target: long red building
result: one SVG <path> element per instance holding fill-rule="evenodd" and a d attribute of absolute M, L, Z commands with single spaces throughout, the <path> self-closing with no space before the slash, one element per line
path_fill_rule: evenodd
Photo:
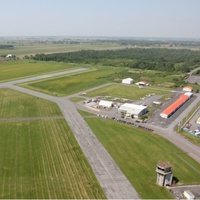
<path fill-rule="evenodd" d="M 178 99 L 174 102 L 162 112 L 161 111 L 160 115 L 162 118 L 167 118 L 174 114 L 182 105 L 192 97 L 192 93 L 188 92 L 187 93 L 180 95 L 179 99 Z"/>

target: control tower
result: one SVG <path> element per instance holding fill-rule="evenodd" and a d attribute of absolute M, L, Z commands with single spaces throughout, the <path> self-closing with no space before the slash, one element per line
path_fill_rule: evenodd
<path fill-rule="evenodd" d="M 170 164 L 166 162 L 158 162 L 157 165 L 156 169 L 157 175 L 157 184 L 161 186 L 173 185 L 172 184 L 173 174 L 171 168 L 172 167 L 171 164 Z"/>

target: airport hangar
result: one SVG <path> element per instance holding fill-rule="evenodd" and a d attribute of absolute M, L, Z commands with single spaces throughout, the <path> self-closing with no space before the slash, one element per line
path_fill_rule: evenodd
<path fill-rule="evenodd" d="M 160 114 L 161 117 L 166 119 L 172 115 L 186 102 L 194 95 L 190 92 L 186 92 L 185 94 L 180 95 L 179 99 L 178 99 L 174 102 L 168 107 L 163 111 Z"/>
<path fill-rule="evenodd" d="M 137 118 L 145 114 L 146 112 L 147 114 L 147 106 L 132 104 L 128 103 L 124 103 L 126 104 L 121 105 L 118 110 L 120 112 L 125 112 L 126 114 L 126 116 L 132 116 L 133 118 Z"/>

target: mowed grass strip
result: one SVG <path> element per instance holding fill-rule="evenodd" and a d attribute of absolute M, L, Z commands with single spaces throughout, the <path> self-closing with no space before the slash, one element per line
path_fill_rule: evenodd
<path fill-rule="evenodd" d="M 179 180 L 178 184 L 200 184 L 200 178 L 199 173 L 193 169 L 200 170 L 200 165 L 179 149 L 177 147 L 161 137 L 157 135 L 138 128 L 132 127 L 129 125 L 125 125 L 115 121 L 102 119 L 98 118 L 84 118 L 98 138 L 113 158 L 134 187 L 138 191 L 140 195 L 143 199 L 167 199 L 172 197 L 168 191 L 162 187 L 158 186 L 156 183 L 156 165 L 158 161 L 165 161 L 171 163 L 174 176 Z"/>
<path fill-rule="evenodd" d="M 105 67 L 99 66 L 101 67 L 93 68 L 93 71 L 87 72 L 82 73 L 74 75 L 69 75 L 49 80 L 43 81 L 38 81 L 34 83 L 27 84 L 27 88 L 29 85 L 32 89 L 42 91 L 46 93 L 54 95 L 55 93 L 59 96 L 69 95 L 72 94 L 92 88 L 97 86 L 111 82 L 112 80 L 111 76 L 112 74 L 121 72 L 124 69 L 122 68 Z"/>
<path fill-rule="evenodd" d="M 46 74 L 55 72 L 71 70 L 71 69 L 80 68 L 80 64 L 74 64 L 59 62 L 44 62 L 40 61 L 24 60 L 21 60 L 17 61 L 8 61 L 0 62 L 0 72 L 1 70 L 0 77 L 0 82 L 6 81 L 14 79 L 18 79 L 20 78 L 34 76 L 42 74 Z M 81 65 L 81 68 L 85 66 L 87 65 Z"/>
<path fill-rule="evenodd" d="M 71 131 L 65 121 L 66 120 L 51 120 L 7 122 L 0 122 L 0 193 L 0 198 L 3 199 L 104 199 L 105 197 L 103 192 L 77 142 Z"/>
<path fill-rule="evenodd" d="M 145 96 L 145 95 L 152 94 L 162 95 L 170 93 L 170 89 L 169 91 L 158 89 L 152 89 L 148 87 L 140 88 L 137 87 L 132 85 L 131 86 L 129 85 L 114 84 L 107 86 L 87 93 L 85 96 L 89 97 L 102 96 L 109 96 L 123 98 L 132 99 L 137 100 Z"/>
<path fill-rule="evenodd" d="M 26 118 L 33 117 L 43 117 L 58 116 L 62 116 L 62 114 L 60 110 L 56 104 L 52 102 L 36 97 L 25 94 L 14 90 L 8 89 L 0 89 L 0 118 L 15 118 L 28 117 Z"/>

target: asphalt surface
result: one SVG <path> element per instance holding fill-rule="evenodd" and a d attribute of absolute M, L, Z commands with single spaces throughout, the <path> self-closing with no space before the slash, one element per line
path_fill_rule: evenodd
<path fill-rule="evenodd" d="M 189 190 L 195 197 L 195 199 L 200 199 L 200 186 L 198 185 L 190 185 L 192 186 L 188 185 L 190 186 L 184 186 L 174 187 L 170 187 L 170 189 L 169 190 L 172 195 L 177 199 L 186 199 L 186 197 L 184 195 L 184 191 L 185 191 Z"/>
<path fill-rule="evenodd" d="M 4 84 L 8 85 L 19 84 L 21 83 L 34 81 L 39 80 L 50 78 L 58 76 L 60 76 L 73 73 L 84 71 L 89 69 L 86 68 L 81 68 L 77 69 L 71 70 L 59 72 L 43 75 L 37 76 L 23 79 L 6 82 L 5 84 L 4 83 L 0 84 L 0 85 L 4 86 L 2 85 L 6 85 Z"/>
<path fill-rule="evenodd" d="M 38 76 L 40 77 L 30 78 L 0 84 L 0 88 L 8 88 L 12 89 L 31 95 L 51 101 L 55 102 L 60 108 L 62 112 L 64 117 L 69 125 L 77 140 L 81 148 L 92 168 L 96 176 L 108 199 L 140 199 L 139 195 L 119 168 L 112 158 L 93 133 L 89 126 L 88 126 L 84 120 L 80 115 L 72 102 L 66 98 L 60 98 L 34 91 L 14 85 L 14 84 L 26 82 L 40 79 L 50 77 L 48 76 Z M 50 75 L 53 77 L 53 74 Z"/>

